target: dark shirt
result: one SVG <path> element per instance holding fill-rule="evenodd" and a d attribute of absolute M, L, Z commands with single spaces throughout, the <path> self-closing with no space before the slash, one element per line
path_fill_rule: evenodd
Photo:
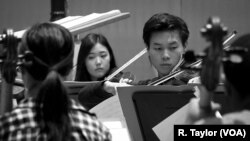
<path fill-rule="evenodd" d="M 92 84 L 86 86 L 79 91 L 78 98 L 79 102 L 88 110 L 92 108 L 98 104 L 112 96 L 114 95 L 110 93 L 109 93 L 104 90 L 103 85 L 105 81 L 99 81 L 99 82 Z M 120 78 L 123 77 L 123 72 L 121 72 L 118 74 L 113 78 L 109 81 L 115 82 L 119 82 Z"/>
<path fill-rule="evenodd" d="M 103 101 L 112 96 L 114 95 L 112 94 L 107 92 L 103 89 L 103 85 L 104 81 L 102 81 L 86 86 L 80 90 L 78 97 L 79 102 L 88 110 L 92 108 Z"/>

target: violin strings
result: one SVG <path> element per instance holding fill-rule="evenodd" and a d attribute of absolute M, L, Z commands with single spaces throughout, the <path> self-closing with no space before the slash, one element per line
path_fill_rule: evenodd
<path fill-rule="evenodd" d="M 159 82 L 154 83 L 156 84 L 152 84 L 150 85 L 156 86 L 174 77 L 181 74 L 182 73 L 184 72 L 179 70 L 174 72 L 170 75 L 173 76 L 168 78 L 169 79 L 164 80 L 164 79 L 159 81 Z"/>
<path fill-rule="evenodd" d="M 226 45 L 237 33 L 238 32 L 234 30 L 230 36 L 223 42 L 223 45 Z"/>
<path fill-rule="evenodd" d="M 178 70 L 171 73 L 171 74 L 161 78 L 149 84 L 148 83 L 148 87 L 150 85 L 156 86 L 174 77 L 179 75 L 185 71 L 182 70 Z M 190 66 L 199 66 L 202 60 L 200 59 L 195 62 L 189 65 Z"/>
<path fill-rule="evenodd" d="M 108 76 L 105 80 L 110 80 L 111 79 L 116 75 L 123 70 L 132 63 L 148 51 L 147 50 L 146 48 L 144 49 L 131 59 L 121 67 L 115 71 L 115 72 Z"/>

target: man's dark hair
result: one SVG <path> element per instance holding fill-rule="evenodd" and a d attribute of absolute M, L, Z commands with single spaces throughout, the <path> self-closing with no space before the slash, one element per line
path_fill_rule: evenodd
<path fill-rule="evenodd" d="M 180 38 L 183 45 L 185 47 L 186 44 L 189 36 L 189 31 L 186 23 L 180 18 L 176 16 L 166 13 L 160 13 L 153 15 L 145 24 L 143 30 L 143 38 L 145 45 L 146 43 L 147 48 L 149 48 L 150 40 L 151 37 L 153 33 L 161 31 L 175 31 L 175 30 L 179 31 Z"/>

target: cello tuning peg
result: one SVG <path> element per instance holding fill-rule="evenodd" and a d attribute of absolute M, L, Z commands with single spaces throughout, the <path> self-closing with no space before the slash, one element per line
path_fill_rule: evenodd
<path fill-rule="evenodd" d="M 227 33 L 228 29 L 227 27 L 223 26 L 222 29 L 224 33 Z"/>
<path fill-rule="evenodd" d="M 202 35 L 206 33 L 207 33 L 207 28 L 201 28 L 200 31 Z"/>
<path fill-rule="evenodd" d="M 244 54 L 248 52 L 248 49 L 246 48 L 242 49 L 244 48 L 239 48 L 235 47 L 234 49 L 227 49 L 225 52 L 225 57 L 223 59 L 224 63 L 226 61 L 230 61 L 232 63 L 236 63 L 234 64 L 241 63 L 243 60 L 243 56 L 245 56 Z"/>

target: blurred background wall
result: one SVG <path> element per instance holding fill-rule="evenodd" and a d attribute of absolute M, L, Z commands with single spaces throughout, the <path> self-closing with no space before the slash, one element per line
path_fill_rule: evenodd
<path fill-rule="evenodd" d="M 83 15 L 87 15 L 93 13 L 100 13 L 107 12 L 111 10 L 118 9 L 122 12 L 130 12 L 131 16 L 127 19 L 114 23 L 80 34 L 80 39 L 90 32 L 96 32 L 104 34 L 108 39 L 114 51 L 118 66 L 121 66 L 143 49 L 145 46 L 142 39 L 142 30 L 145 22 L 154 14 L 160 12 L 167 12 L 182 17 L 187 23 L 191 33 L 188 45 L 188 49 L 193 49 L 197 52 L 201 51 L 209 44 L 200 36 L 200 28 L 204 26 L 210 16 L 219 16 L 223 24 L 228 27 L 229 32 L 236 30 L 239 35 L 249 32 L 250 18 L 250 0 L 68 0 L 68 16 Z M 24 29 L 37 22 L 50 21 L 50 0 L 0 0 L 0 31 L 2 32 L 4 28 L 12 28 L 16 31 Z M 136 61 L 123 71 L 130 71 L 136 76 L 136 80 L 140 80 L 154 77 L 155 75 L 148 60 L 147 54 L 146 54 Z M 76 45 L 76 50 L 78 46 Z"/>

